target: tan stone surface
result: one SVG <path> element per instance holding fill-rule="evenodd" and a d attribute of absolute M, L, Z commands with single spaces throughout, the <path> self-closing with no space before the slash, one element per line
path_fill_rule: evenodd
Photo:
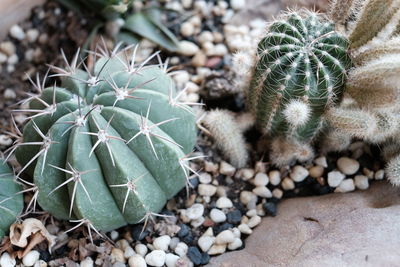
<path fill-rule="evenodd" d="M 208 266 L 234 267 L 249 266 L 255 267 L 262 266 L 325 266 L 400 266 L 400 188 L 394 188 L 385 182 L 375 183 L 368 191 L 343 194 L 332 194 L 319 197 L 298 198 L 282 201 L 278 207 L 278 215 L 274 218 L 268 217 L 263 219 L 262 223 L 245 242 L 246 248 L 241 251 L 231 252 L 212 259 Z"/>
<path fill-rule="evenodd" d="M 23 20 L 28 17 L 29 17 L 31 9 L 36 6 L 45 2 L 45 0 L 0 0 L 0 41 L 7 35 L 9 29 L 12 25 L 17 23 Z"/>

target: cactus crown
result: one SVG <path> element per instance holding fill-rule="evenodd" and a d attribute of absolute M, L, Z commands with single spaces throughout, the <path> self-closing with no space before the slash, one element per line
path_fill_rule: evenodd
<path fill-rule="evenodd" d="M 23 208 L 23 194 L 16 194 L 21 190 L 21 186 L 16 183 L 11 169 L 9 168 L 4 160 L 0 158 L 0 215 L 0 240 L 8 231 L 10 226 L 16 219 L 21 212 Z"/>
<path fill-rule="evenodd" d="M 321 119 L 328 106 L 336 103 L 341 98 L 346 72 L 351 64 L 347 51 L 349 43 L 345 37 L 335 31 L 334 24 L 314 13 L 305 11 L 291 13 L 284 16 L 282 20 L 275 21 L 269 26 L 267 34 L 258 44 L 256 59 L 253 67 L 252 78 L 248 92 L 248 107 L 254 112 L 258 127 L 272 136 L 287 136 L 301 142 L 308 142 L 315 136 L 321 126 Z"/>
<path fill-rule="evenodd" d="M 188 181 L 188 154 L 192 151 L 196 138 L 195 117 L 189 106 L 179 102 L 175 86 L 172 80 L 166 72 L 167 65 L 145 65 L 151 58 L 140 64 L 135 63 L 136 46 L 131 57 L 127 56 L 131 50 L 95 53 L 99 58 L 91 71 L 84 62 L 78 63 L 78 53 L 65 69 L 54 67 L 57 76 L 62 80 L 61 87 L 54 86 L 45 89 L 39 81 L 36 86 L 40 93 L 30 97 L 30 108 L 22 111 L 33 113 L 23 132 L 23 142 L 15 146 L 17 159 L 23 166 L 17 177 L 25 170 L 33 176 L 33 185 L 37 194 L 37 200 L 43 209 L 62 219 L 78 219 L 80 223 L 85 223 L 96 229 L 103 230 L 115 229 L 127 223 L 137 223 L 160 211 L 168 199 L 175 195 Z"/>

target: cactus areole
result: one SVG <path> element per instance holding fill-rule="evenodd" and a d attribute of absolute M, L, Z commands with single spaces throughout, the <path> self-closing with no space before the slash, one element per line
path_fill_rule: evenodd
<path fill-rule="evenodd" d="M 259 42 L 256 55 L 255 64 L 253 68 L 253 76 L 248 93 L 248 107 L 254 112 L 258 126 L 262 130 L 272 136 L 286 136 L 301 142 L 310 142 L 324 122 L 321 118 L 329 105 L 334 105 L 342 95 L 347 69 L 352 65 L 347 51 L 349 43 L 346 37 L 335 31 L 334 24 L 314 13 L 304 11 L 303 14 L 293 13 L 286 15 L 283 20 L 276 21 L 269 26 L 266 36 Z"/>
<path fill-rule="evenodd" d="M 62 82 L 60 87 L 43 88 L 38 80 L 36 87 L 41 93 L 37 96 L 31 96 L 30 103 L 31 120 L 25 125 L 23 132 L 23 142 L 17 145 L 16 156 L 23 167 L 20 173 L 25 171 L 33 176 L 33 184 L 38 188 L 37 201 L 44 210 L 59 218 L 88 224 L 93 229 L 106 231 L 120 227 L 128 223 L 136 223 L 144 221 L 161 210 L 168 199 L 172 197 L 183 188 L 188 181 L 188 154 L 192 151 L 196 138 L 195 117 L 190 107 L 180 102 L 173 81 L 167 73 L 167 65 L 140 65 L 135 63 L 136 48 L 130 57 L 127 49 L 119 53 L 102 53 L 90 72 L 83 62 L 78 63 L 78 53 L 72 61 L 65 69 L 53 67 Z M 78 64 L 85 68 L 78 68 Z"/>

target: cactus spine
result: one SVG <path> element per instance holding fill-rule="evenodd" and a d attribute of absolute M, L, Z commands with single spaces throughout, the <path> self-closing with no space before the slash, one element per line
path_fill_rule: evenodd
<path fill-rule="evenodd" d="M 22 143 L 16 145 L 16 157 L 23 167 L 18 176 L 25 170 L 33 176 L 33 183 L 37 189 L 37 200 L 41 207 L 58 218 L 74 220 L 98 230 L 111 230 L 129 223 L 136 223 L 144 221 L 161 210 L 168 199 L 175 195 L 188 181 L 188 154 L 192 151 L 196 138 L 195 117 L 190 107 L 179 102 L 174 83 L 166 72 L 167 67 L 162 64 L 154 65 L 137 64 L 135 60 L 136 46 L 131 57 L 126 56 L 132 51 L 127 49 L 120 53 L 103 51 L 92 70 L 88 70 L 83 61 L 84 70 L 78 68 L 78 53 L 66 69 L 55 67 L 56 75 L 62 79 L 61 87 L 40 88 L 41 94 L 30 97 L 30 109 L 22 111 L 32 112 L 31 119 L 24 127 Z"/>
<path fill-rule="evenodd" d="M 269 26 L 267 35 L 258 43 L 256 63 L 253 68 L 253 77 L 248 90 L 248 107 L 254 112 L 258 127 L 273 137 L 287 137 L 298 142 L 307 143 L 315 137 L 322 125 L 322 118 L 328 106 L 334 105 L 341 98 L 347 68 L 349 68 L 351 63 L 347 53 L 348 43 L 347 39 L 334 30 L 334 24 L 314 13 L 308 12 L 288 14 L 281 20 L 274 22 Z"/>
<path fill-rule="evenodd" d="M 8 233 L 10 225 L 16 221 L 16 217 L 20 214 L 23 208 L 23 195 L 17 193 L 21 191 L 21 186 L 15 182 L 14 176 L 12 170 L 7 166 L 6 162 L 2 159 L 0 159 L 0 241 L 4 235 Z"/>

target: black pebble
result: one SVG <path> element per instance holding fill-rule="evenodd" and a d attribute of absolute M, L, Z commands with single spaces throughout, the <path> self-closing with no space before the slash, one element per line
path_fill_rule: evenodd
<path fill-rule="evenodd" d="M 233 226 L 233 225 L 229 223 L 225 223 L 221 225 L 217 225 L 213 227 L 214 234 L 215 236 L 219 234 L 221 232 L 225 230 L 227 230 L 234 227 Z"/>
<path fill-rule="evenodd" d="M 227 219 L 228 223 L 235 224 L 239 224 L 241 222 L 242 212 L 241 214 L 240 210 L 236 210 L 232 211 L 228 213 L 227 214 Z"/>
<path fill-rule="evenodd" d="M 202 264 L 202 256 L 203 256 L 197 247 L 192 246 L 190 247 L 189 247 L 187 255 L 189 258 L 194 264 L 194 265 L 198 265 Z"/>
<path fill-rule="evenodd" d="M 206 253 L 204 252 L 202 253 L 201 264 L 203 265 L 208 264 L 210 260 L 210 256 Z"/>
<path fill-rule="evenodd" d="M 134 240 L 139 241 L 143 240 L 149 233 L 149 231 L 145 230 L 142 233 L 143 227 L 143 226 L 144 225 L 141 224 L 133 226 L 131 231 L 132 237 Z"/>
<path fill-rule="evenodd" d="M 179 238 L 182 238 L 189 234 L 190 230 L 190 227 L 185 224 L 179 224 L 180 229 L 178 233 L 177 234 Z"/>
<path fill-rule="evenodd" d="M 277 212 L 277 207 L 276 203 L 271 202 L 267 202 L 263 204 L 263 207 L 267 215 L 274 216 L 272 217 L 276 216 Z"/>
<path fill-rule="evenodd" d="M 40 253 L 40 259 L 46 262 L 50 261 L 51 260 L 51 256 L 49 252 L 47 251 L 49 250 L 41 250 Z"/>
<path fill-rule="evenodd" d="M 192 231 L 189 231 L 189 233 L 183 237 L 182 236 L 181 240 L 188 245 L 193 245 L 194 241 L 194 239 Z"/>
<path fill-rule="evenodd" d="M 191 178 L 190 180 L 190 184 L 194 187 L 192 188 L 197 188 L 199 184 L 199 178 L 197 177 L 193 178 Z"/>

